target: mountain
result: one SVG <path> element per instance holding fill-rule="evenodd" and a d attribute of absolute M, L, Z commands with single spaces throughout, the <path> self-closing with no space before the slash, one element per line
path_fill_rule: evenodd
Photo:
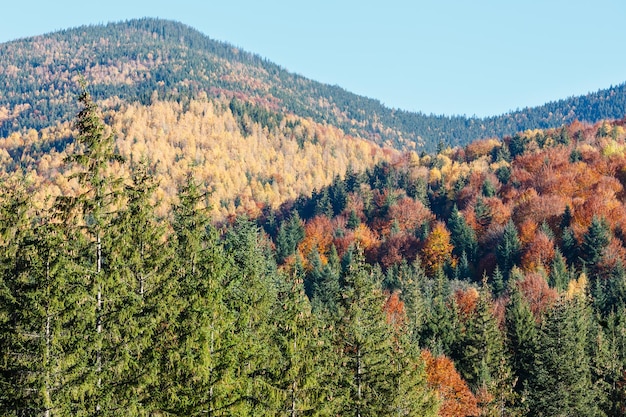
<path fill-rule="evenodd" d="M 257 55 L 243 51 L 229 44 L 213 40 L 191 27 L 172 21 L 146 18 L 118 23 L 69 29 L 41 36 L 17 40 L 0 45 L 0 102 L 0 137 L 6 137 L 13 132 L 30 128 L 39 129 L 72 119 L 76 112 L 76 78 L 79 73 L 86 77 L 95 98 L 113 105 L 130 102 L 149 104 L 155 97 L 185 103 L 201 95 L 213 98 L 234 98 L 279 113 L 288 113 L 338 127 L 347 134 L 403 149 L 433 151 L 440 142 L 451 145 L 463 145 L 480 138 L 505 136 L 529 129 L 557 127 L 575 120 L 594 122 L 603 119 L 618 119 L 624 117 L 626 106 L 625 84 L 583 96 L 570 98 L 489 118 L 429 115 L 387 108 L 377 100 L 353 94 L 337 86 L 326 85 L 289 72 Z"/>

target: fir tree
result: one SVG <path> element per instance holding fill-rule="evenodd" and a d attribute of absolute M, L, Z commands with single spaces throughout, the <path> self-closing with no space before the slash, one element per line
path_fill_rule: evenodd
<path fill-rule="evenodd" d="M 608 226 L 604 220 L 598 216 L 594 216 L 590 225 L 583 237 L 583 241 L 581 245 L 581 254 L 586 266 L 592 270 L 595 268 L 602 258 L 604 249 L 610 243 L 610 231 Z"/>
<path fill-rule="evenodd" d="M 526 402 L 526 386 L 533 374 L 534 358 L 537 346 L 537 333 L 535 320 L 528 303 L 524 298 L 516 285 L 514 285 L 511 293 L 510 300 L 506 308 L 505 316 L 505 320 L 508 348 L 511 355 L 511 363 L 513 372 L 516 379 L 515 390 L 519 396 L 519 406 L 523 406 Z"/>
<path fill-rule="evenodd" d="M 226 303 L 225 285 L 230 266 L 215 229 L 211 227 L 206 205 L 202 203 L 204 196 L 193 181 L 189 180 L 179 193 L 179 203 L 174 209 L 173 229 L 175 234 L 175 249 L 176 259 L 171 278 L 162 284 L 171 286 L 170 290 L 174 297 L 167 299 L 170 304 L 159 324 L 160 328 L 154 345 L 158 353 L 159 373 L 158 383 L 154 393 L 158 409 L 178 415 L 194 415 L 203 413 L 210 415 L 227 415 L 232 413 L 231 407 L 239 398 L 234 396 L 231 384 L 235 370 L 236 358 L 233 348 L 237 343 L 232 336 L 234 329 L 234 320 Z"/>
<path fill-rule="evenodd" d="M 454 246 L 453 255 L 460 256 L 464 253 L 466 254 L 468 261 L 472 262 L 476 260 L 478 245 L 476 235 L 473 229 L 468 225 L 463 217 L 458 210 L 457 206 L 455 205 L 452 210 L 448 223 L 448 228 L 451 233 L 451 241 Z"/>
<path fill-rule="evenodd" d="M 77 196 L 62 196 L 57 199 L 56 209 L 66 224 L 75 226 L 83 230 L 88 239 L 77 262 L 83 268 L 89 300 L 93 300 L 93 304 L 84 306 L 86 318 L 92 314 L 86 311 L 91 309 L 95 320 L 90 330 L 84 335 L 89 341 L 85 348 L 84 361 L 81 365 L 85 373 L 81 379 L 81 387 L 77 389 L 80 400 L 78 407 L 84 407 L 84 412 L 102 412 L 106 413 L 108 409 L 117 407 L 116 401 L 106 392 L 112 382 L 105 379 L 109 377 L 108 369 L 115 364 L 104 363 L 103 355 L 106 350 L 114 348 L 116 328 L 119 322 L 106 320 L 116 305 L 120 284 L 110 272 L 108 261 L 112 254 L 106 251 L 111 248 L 110 241 L 112 237 L 111 228 L 112 222 L 116 215 L 116 209 L 122 196 L 122 179 L 112 174 L 111 163 L 124 161 L 116 151 L 113 133 L 106 134 L 107 129 L 83 81 L 79 101 L 83 107 L 78 114 L 75 124 L 77 131 L 75 153 L 66 157 L 65 162 L 77 169 L 70 177 L 75 178 L 84 191 Z"/>
<path fill-rule="evenodd" d="M 561 253 L 557 246 L 555 249 L 555 254 L 553 259 L 548 281 L 550 286 L 556 289 L 561 292 L 566 291 L 569 281 L 569 273 L 568 273 L 564 256 Z"/>

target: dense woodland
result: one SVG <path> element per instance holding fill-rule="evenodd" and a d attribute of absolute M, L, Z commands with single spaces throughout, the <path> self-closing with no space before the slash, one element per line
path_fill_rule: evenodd
<path fill-rule="evenodd" d="M 74 29 L 0 45 L 0 173 L 0 414 L 10 416 L 240 416 L 622 416 L 626 414 L 626 131 L 624 86 L 488 119 L 429 116 L 387 109 L 378 102 L 296 76 L 267 61 L 172 22 L 144 19 L 122 23 Z M 75 98 L 77 72 L 89 81 L 89 94 L 83 80 L 78 104 Z"/>
<path fill-rule="evenodd" d="M 76 185 L 43 199 L 24 172 L 3 176 L 0 212 L 0 414 L 12 416 L 140 415 L 501 416 L 622 416 L 626 411 L 626 211 L 624 204 L 626 173 L 626 134 L 623 120 L 592 124 L 575 123 L 559 129 L 527 131 L 510 137 L 477 141 L 463 148 L 442 147 L 437 155 L 402 154 L 360 171 L 350 170 L 307 195 L 242 216 L 211 218 L 209 186 L 194 180 L 191 168 L 166 212 L 156 212 L 154 201 L 158 179 L 149 161 L 122 158 L 123 144 L 105 124 L 89 94 L 84 89 L 71 145 L 64 150 L 63 175 Z M 209 111 L 214 104 L 193 104 Z"/>
<path fill-rule="evenodd" d="M 535 128 L 553 128 L 578 120 L 594 123 L 603 119 L 617 119 L 623 117 L 626 97 L 624 84 L 596 92 L 484 119 L 474 117 L 429 115 L 386 108 L 379 101 L 350 93 L 339 87 L 318 83 L 292 73 L 262 58 L 225 43 L 215 41 L 187 26 L 174 22 L 155 19 L 142 19 L 106 25 L 82 27 L 0 44 L 0 138 L 30 129 L 38 130 L 71 120 L 77 111 L 73 78 L 79 72 L 90 82 L 96 100 L 106 100 L 113 110 L 121 103 L 138 103 L 149 105 L 155 92 L 161 99 L 176 101 L 183 105 L 203 94 L 211 98 L 233 98 L 336 127 L 351 135 L 401 149 L 434 152 L 438 143 L 463 146 L 476 139 L 500 137 Z"/>
<path fill-rule="evenodd" d="M 342 131 L 329 125 L 316 123 L 311 120 L 275 112 L 234 99 L 220 100 L 204 97 L 191 101 L 184 106 L 176 102 L 159 100 L 155 95 L 150 105 L 127 104 L 114 111 L 107 111 L 104 115 L 116 137 L 115 150 L 128 161 L 128 165 L 112 164 L 120 176 L 128 179 L 135 165 L 145 162 L 159 185 L 152 199 L 159 215 L 164 215 L 176 199 L 177 191 L 189 174 L 210 192 L 209 201 L 212 216 L 217 220 L 243 213 L 256 218 L 263 209 L 276 208 L 283 203 L 328 185 L 337 177 L 344 175 L 348 168 L 360 172 L 382 160 L 387 160 L 399 152 L 364 140 L 345 135 Z M 79 184 L 71 174 L 73 167 L 63 163 L 67 156 L 76 151 L 72 138 L 74 131 L 70 122 L 37 131 L 32 129 L 14 133 L 0 142 L 0 172 L 7 174 L 21 172 L 29 192 L 34 193 L 33 204 L 44 206 L 50 197 L 78 192 Z"/>

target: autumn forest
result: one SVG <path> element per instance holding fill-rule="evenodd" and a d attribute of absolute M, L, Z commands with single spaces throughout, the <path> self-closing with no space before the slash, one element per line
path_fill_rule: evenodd
<path fill-rule="evenodd" d="M 0 414 L 8 416 L 494 416 L 624 416 L 626 408 L 626 116 L 584 113 L 558 124 L 543 114 L 569 114 L 601 96 L 602 92 L 488 120 L 401 115 L 364 98 L 299 78 L 257 57 L 208 40 L 173 23 L 148 19 L 82 30 L 105 51 L 114 41 L 121 45 L 137 30 L 146 45 L 163 37 L 163 48 L 95 60 L 88 47 L 67 52 L 63 36 L 77 36 L 72 30 L 3 45 L 0 59 L 23 60 L 24 66 L 0 66 L 0 76 L 22 80 L 0 94 Z M 595 110 L 618 111 L 624 97 L 613 89 Z M 65 68 L 36 54 L 76 54 Z M 48 102 L 46 116 L 38 114 L 38 101 Z M 421 136 L 431 122 L 433 137 Z"/>

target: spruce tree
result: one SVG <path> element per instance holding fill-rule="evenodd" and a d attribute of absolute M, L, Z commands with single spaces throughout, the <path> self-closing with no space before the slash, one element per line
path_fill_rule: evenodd
<path fill-rule="evenodd" d="M 122 195 L 122 179 L 112 173 L 111 164 L 115 162 L 122 162 L 123 158 L 115 151 L 115 141 L 112 133 L 107 133 L 107 129 L 90 94 L 82 80 L 79 101 L 83 107 L 77 116 L 75 124 L 77 131 L 74 153 L 64 159 L 74 170 L 71 177 L 76 178 L 83 191 L 78 196 L 62 196 L 57 199 L 56 208 L 64 222 L 81 230 L 87 238 L 86 244 L 77 258 L 77 265 L 83 269 L 87 302 L 83 307 L 83 317 L 88 320 L 94 319 L 90 329 L 86 329 L 85 337 L 88 341 L 84 348 L 83 363 L 76 365 L 82 368 L 84 373 L 77 388 L 77 408 L 86 413 L 107 413 L 116 408 L 118 403 L 106 392 L 113 381 L 105 381 L 109 377 L 108 369 L 115 364 L 104 363 L 104 350 L 115 348 L 115 337 L 117 322 L 107 320 L 115 307 L 120 287 L 110 272 L 108 262 L 112 254 L 106 251 L 111 248 L 110 241 L 112 237 L 111 226 Z"/>
<path fill-rule="evenodd" d="M 234 344 L 232 350 L 237 359 L 236 373 L 231 392 L 238 402 L 231 412 L 240 415 L 257 415 L 266 413 L 273 405 L 266 402 L 268 393 L 264 375 L 272 373 L 274 368 L 273 355 L 271 349 L 271 322 L 272 307 L 277 297 L 276 266 L 265 242 L 260 234 L 257 225 L 245 218 L 238 218 L 225 234 L 224 245 L 231 267 L 226 276 L 226 293 L 228 297 L 225 301 L 227 309 L 233 313 L 233 328 Z"/>
<path fill-rule="evenodd" d="M 496 257 L 500 268 L 505 277 L 507 278 L 513 266 L 518 264 L 521 254 L 521 243 L 519 239 L 517 230 L 512 220 L 509 220 L 505 227 L 501 240 L 496 249 Z"/>
<path fill-rule="evenodd" d="M 478 245 L 476 235 L 473 229 L 468 225 L 463 217 L 458 210 L 457 206 L 455 204 L 448 221 L 448 228 L 451 233 L 451 241 L 454 246 L 453 254 L 460 257 L 464 252 L 469 262 L 475 262 L 478 250 Z"/>
<path fill-rule="evenodd" d="M 590 359 L 587 348 L 589 343 L 591 312 L 583 294 L 570 299 L 560 299 L 548 312 L 542 322 L 539 330 L 537 350 L 534 360 L 532 375 L 529 381 L 529 406 L 530 414 L 537 416 L 602 416 L 598 406 L 598 394 L 592 380 Z"/>
<path fill-rule="evenodd" d="M 134 166 L 132 182 L 125 187 L 126 204 L 111 224 L 112 238 L 105 245 L 105 252 L 110 254 L 108 262 L 110 273 L 118 284 L 118 295 L 111 302 L 114 306 L 108 320 L 118 324 L 113 341 L 113 349 L 104 352 L 105 362 L 112 364 L 108 390 L 117 405 L 128 413 L 147 414 L 152 402 L 150 388 L 158 384 L 158 363 L 154 346 L 159 327 L 174 306 L 172 288 L 170 281 L 173 257 L 170 242 L 165 240 L 165 226 L 156 217 L 151 200 L 157 185 L 153 177 L 149 175 L 145 164 Z"/>
<path fill-rule="evenodd" d="M 569 283 L 569 274 L 566 265 L 566 261 L 564 257 L 558 247 L 555 250 L 555 255 L 554 255 L 548 281 L 550 286 L 551 287 L 556 289 L 561 292 L 565 291 Z"/>
<path fill-rule="evenodd" d="M 167 300 L 170 304 L 159 324 L 160 328 L 155 339 L 156 359 L 159 364 L 158 385 L 154 388 L 155 408 L 176 415 L 194 415 L 203 414 L 216 416 L 233 414 L 232 407 L 239 400 L 232 386 L 235 375 L 237 359 L 234 348 L 237 342 L 234 336 L 235 320 L 227 305 L 225 287 L 231 266 L 221 244 L 216 230 L 210 226 L 210 220 L 204 198 L 197 185 L 190 178 L 179 192 L 179 202 L 174 208 L 173 228 L 174 232 L 176 262 L 173 267 L 171 279 L 162 284 L 171 286 L 172 297 Z"/>
<path fill-rule="evenodd" d="M 338 374 L 334 383 L 334 412 L 343 415 L 368 416 L 387 416 L 394 415 L 394 380 L 397 380 L 397 371 L 393 365 L 392 330 L 385 320 L 383 309 L 384 298 L 381 290 L 376 286 L 377 278 L 375 270 L 370 269 L 365 263 L 362 255 L 357 251 L 343 278 L 343 295 L 340 305 L 341 311 L 336 333 L 335 348 L 340 360 Z"/>
<path fill-rule="evenodd" d="M 17 355 L 15 351 L 20 345 L 18 330 L 20 323 L 16 315 L 20 308 L 17 284 L 17 278 L 20 274 L 21 267 L 17 257 L 27 238 L 29 222 L 27 211 L 29 202 L 25 192 L 18 188 L 11 191 L 2 184 L 2 194 L 3 200 L 0 206 L 0 412 L 4 415 L 16 415 L 17 410 L 25 408 L 27 396 L 22 382 L 24 371 L 20 369 L 20 364 L 15 361 Z"/>
<path fill-rule="evenodd" d="M 516 285 L 514 285 L 511 292 L 510 299 L 505 312 L 505 321 L 507 346 L 510 354 L 513 373 L 516 379 L 514 388 L 518 396 L 517 407 L 522 408 L 527 402 L 525 397 L 529 394 L 524 390 L 533 374 L 534 358 L 537 347 L 537 332 L 535 320 L 529 305 Z"/>
<path fill-rule="evenodd" d="M 492 311 L 491 294 L 487 286 L 483 283 L 475 309 L 467 322 L 459 344 L 459 352 L 455 355 L 458 359 L 457 364 L 458 370 L 471 387 L 478 391 L 483 391 L 489 393 L 493 399 L 483 406 L 486 414 L 497 415 L 496 410 L 504 409 L 506 402 L 510 400 L 510 394 L 512 387 L 511 373 L 508 363 L 508 356 L 505 349 L 504 338 Z"/>
<path fill-rule="evenodd" d="M 318 330 L 311 314 L 311 306 L 304 293 L 302 282 L 302 271 L 294 270 L 292 277 L 282 273 L 278 275 L 278 298 L 271 315 L 273 319 L 271 343 L 274 352 L 272 366 L 264 380 L 270 386 L 268 402 L 271 403 L 266 413 L 281 416 L 293 417 L 313 414 L 322 408 L 323 392 L 319 379 L 322 350 L 314 337 Z"/>
<path fill-rule="evenodd" d="M 583 237 L 583 241 L 581 245 L 581 254 L 586 267 L 591 271 L 596 269 L 596 267 L 602 258 L 604 250 L 610 241 L 610 230 L 605 220 L 597 216 L 594 216 L 590 225 Z"/>

